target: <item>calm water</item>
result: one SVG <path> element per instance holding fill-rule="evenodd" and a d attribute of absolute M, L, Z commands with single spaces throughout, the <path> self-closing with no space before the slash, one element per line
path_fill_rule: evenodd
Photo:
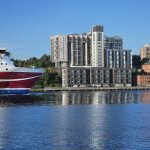
<path fill-rule="evenodd" d="M 150 144 L 150 91 L 135 91 L 101 92 L 58 92 L 48 93 L 44 95 L 48 100 L 48 102 L 43 104 L 6 106 L 0 107 L 0 149 L 13 150 L 17 149 L 44 150 L 127 150 L 150 150 Z"/>

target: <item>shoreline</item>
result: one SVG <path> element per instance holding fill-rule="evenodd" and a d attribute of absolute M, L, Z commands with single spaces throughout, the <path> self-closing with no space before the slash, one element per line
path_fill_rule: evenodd
<path fill-rule="evenodd" d="M 150 85 L 149 87 L 147 86 L 148 87 L 138 86 L 133 86 L 129 87 L 71 87 L 63 88 L 51 87 L 47 87 L 43 88 L 42 92 L 43 90 L 43 92 L 54 91 L 109 91 L 124 90 L 150 90 Z M 33 88 L 32 91 L 35 91 Z"/>

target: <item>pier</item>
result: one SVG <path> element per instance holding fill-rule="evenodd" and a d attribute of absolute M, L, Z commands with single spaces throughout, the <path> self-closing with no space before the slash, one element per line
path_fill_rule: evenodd
<path fill-rule="evenodd" d="M 63 88 L 49 87 L 45 87 L 44 89 L 45 93 L 47 91 L 102 91 L 117 90 L 150 90 L 150 87 L 138 86 L 134 86 L 136 87 L 69 87 Z"/>

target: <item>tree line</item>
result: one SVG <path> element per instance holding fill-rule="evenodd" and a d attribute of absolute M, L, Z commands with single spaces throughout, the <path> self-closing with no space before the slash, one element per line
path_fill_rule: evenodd
<path fill-rule="evenodd" d="M 55 86 L 60 87 L 61 85 L 61 72 L 57 69 L 54 67 L 54 63 L 50 60 L 50 55 L 48 55 L 44 54 L 43 56 L 39 58 L 33 57 L 26 60 L 13 59 L 13 58 L 11 59 L 14 63 L 16 67 L 33 67 L 42 68 L 44 69 L 44 73 L 39 81 L 37 81 L 37 82 L 34 86 L 34 88 L 42 88 L 46 86 Z"/>

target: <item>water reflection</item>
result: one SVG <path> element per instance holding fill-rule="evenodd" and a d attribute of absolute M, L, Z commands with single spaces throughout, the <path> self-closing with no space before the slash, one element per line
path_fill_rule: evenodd
<path fill-rule="evenodd" d="M 69 92 L 65 91 L 63 92 L 51 92 L 46 94 L 46 95 L 50 102 L 57 105 L 48 105 L 48 103 L 45 105 L 14 106 L 6 107 L 0 107 L 0 149 L 29 149 L 33 150 L 35 149 L 74 150 L 106 150 L 104 149 L 110 150 L 115 149 L 119 150 L 126 149 L 149 149 L 150 145 L 150 128 L 149 124 L 150 120 L 150 106 L 141 104 L 140 103 L 149 103 L 150 96 L 149 91 L 116 91 L 108 92 L 110 91 L 80 92 Z M 114 105 L 117 104 L 125 104 L 127 103 L 139 103 L 138 105 Z M 79 105 L 81 104 L 95 104 L 93 105 Z M 112 105 L 104 105 L 106 104 L 114 104 Z M 76 105 L 69 105 L 71 104 L 78 104 Z M 96 104 L 103 104 L 101 105 L 94 105 Z"/>
<path fill-rule="evenodd" d="M 150 103 L 150 91 L 141 91 L 139 97 L 140 95 L 140 98 L 143 104 L 144 103 Z"/>
<path fill-rule="evenodd" d="M 5 127 L 7 126 L 7 108 L 3 107 L 0 107 L 0 149 L 3 149 L 4 148 L 6 144 L 6 140 L 8 137 L 8 131 Z"/>
<path fill-rule="evenodd" d="M 133 103 L 137 103 L 141 102 L 146 103 L 144 102 L 149 103 L 150 101 L 150 92 L 148 91 L 87 91 L 89 92 L 85 91 L 63 91 L 61 92 L 55 92 L 49 93 L 49 99 L 52 103 L 57 104 L 63 105 L 76 104 L 120 104 Z"/>

